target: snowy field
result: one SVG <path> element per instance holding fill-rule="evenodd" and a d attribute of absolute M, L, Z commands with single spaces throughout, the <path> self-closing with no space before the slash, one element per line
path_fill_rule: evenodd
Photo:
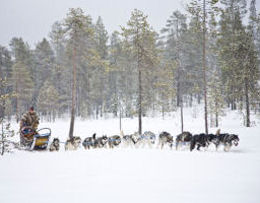
<path fill-rule="evenodd" d="M 256 127 L 246 128 L 242 126 L 241 116 L 235 112 L 227 112 L 228 116 L 221 119 L 221 131 L 238 134 L 241 139 L 238 147 L 231 148 L 231 152 L 224 152 L 222 147 L 217 153 L 212 146 L 206 151 L 196 151 L 190 152 L 186 149 L 179 151 L 168 149 L 148 148 L 134 149 L 136 148 L 99 149 L 85 150 L 81 148 L 77 151 L 64 152 L 64 147 L 58 152 L 35 152 L 15 151 L 11 154 L 6 154 L 0 158 L 0 203 L 18 202 L 22 203 L 39 202 L 98 202 L 102 203 L 107 202 L 130 203 L 137 202 L 188 203 L 195 202 L 202 203 L 207 202 L 226 203 L 260 203 L 260 124 L 255 118 Z M 119 123 L 118 119 L 84 120 L 77 119 L 75 127 L 75 136 L 79 136 L 83 139 L 96 132 L 98 136 L 104 134 L 111 135 L 119 133 L 118 127 Z M 143 118 L 143 131 L 150 130 L 157 134 L 162 131 L 167 131 L 174 135 L 181 133 L 178 113 L 164 119 L 160 118 Z M 204 124 L 202 112 L 197 112 L 199 118 L 192 117 L 192 111 L 186 109 L 185 116 L 185 129 L 193 133 L 199 133 L 204 131 Z M 58 137 L 62 142 L 67 138 L 69 129 L 69 120 L 60 120 L 54 123 L 41 123 L 40 127 L 50 127 L 52 131 L 52 137 Z M 123 119 L 124 134 L 132 133 L 137 130 L 138 119 Z M 210 128 L 210 133 L 215 133 L 217 128 Z M 18 129 L 17 123 L 13 128 Z"/>

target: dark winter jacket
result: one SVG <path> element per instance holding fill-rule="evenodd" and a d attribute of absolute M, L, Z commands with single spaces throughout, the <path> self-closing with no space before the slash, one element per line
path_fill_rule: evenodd
<path fill-rule="evenodd" d="M 20 123 L 20 130 L 23 127 L 27 126 L 33 128 L 31 129 L 37 130 L 39 123 L 39 118 L 36 113 L 37 112 L 32 111 L 34 112 L 30 112 L 30 111 L 26 113 L 22 116 Z"/>

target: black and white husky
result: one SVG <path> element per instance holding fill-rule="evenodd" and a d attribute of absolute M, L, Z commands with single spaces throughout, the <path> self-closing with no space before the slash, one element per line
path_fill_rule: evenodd
<path fill-rule="evenodd" d="M 81 143 L 81 138 L 79 137 L 71 137 L 73 138 L 69 138 L 65 143 L 65 150 L 77 150 Z"/>
<path fill-rule="evenodd" d="M 138 146 L 138 144 L 141 139 L 141 135 L 137 132 L 135 132 L 135 133 L 131 135 L 131 137 L 132 141 L 135 146 Z"/>
<path fill-rule="evenodd" d="M 95 133 L 91 136 L 93 137 L 89 137 L 85 138 L 82 144 L 85 149 L 96 148 L 101 148 L 105 147 L 108 142 L 108 137 L 105 135 L 104 135 L 100 137 L 96 138 L 96 133 Z"/>
<path fill-rule="evenodd" d="M 219 143 L 219 139 L 217 135 L 211 134 L 206 134 L 202 133 L 197 135 L 192 136 L 191 142 L 190 145 L 190 151 L 192 151 L 196 146 L 198 151 L 199 149 L 200 151 L 201 146 L 202 147 L 206 148 L 212 143 L 216 145 L 220 144 Z"/>
<path fill-rule="evenodd" d="M 113 135 L 115 136 L 108 137 L 108 146 L 111 148 L 113 148 L 117 146 L 121 143 L 121 139 L 119 135 Z"/>
<path fill-rule="evenodd" d="M 154 143 L 155 145 L 156 137 L 156 136 L 153 132 L 149 131 L 145 131 L 142 136 L 142 141 L 143 139 L 144 143 L 149 145 L 151 147 Z"/>
<path fill-rule="evenodd" d="M 132 136 L 130 135 L 123 135 L 122 138 L 122 143 L 124 147 L 130 147 L 134 145 L 134 143 L 132 139 Z"/>
<path fill-rule="evenodd" d="M 150 131 L 147 131 L 145 132 L 141 135 L 138 136 L 137 143 L 136 142 L 137 146 L 142 146 L 143 148 L 146 144 L 147 145 L 151 148 L 154 143 L 155 145 L 156 137 L 154 133 Z"/>
<path fill-rule="evenodd" d="M 54 151 L 59 151 L 60 143 L 60 142 L 58 138 L 54 138 L 52 143 L 51 144 L 49 149 L 51 152 Z"/>
<path fill-rule="evenodd" d="M 224 151 L 228 152 L 232 146 L 237 146 L 239 143 L 239 139 L 238 135 L 233 134 L 229 134 L 225 133 L 223 134 L 218 134 L 217 137 L 217 142 L 215 143 L 216 147 L 216 151 L 218 149 L 220 145 L 224 145 Z"/>
<path fill-rule="evenodd" d="M 169 135 L 171 134 L 167 132 L 162 132 L 161 134 L 160 132 L 159 138 L 158 147 L 161 146 L 161 150 L 163 148 L 165 144 L 168 144 L 171 149 L 173 145 L 173 136 Z"/>
<path fill-rule="evenodd" d="M 177 134 L 176 141 L 176 150 L 178 150 L 180 146 L 186 145 L 188 144 L 189 146 L 192 139 L 192 134 L 189 132 L 184 132 L 182 133 L 178 135 Z"/>
<path fill-rule="evenodd" d="M 89 137 L 85 138 L 82 144 L 85 149 L 96 148 L 97 144 L 96 139 L 96 133 L 95 133 L 91 136 L 93 137 Z"/>
<path fill-rule="evenodd" d="M 105 135 L 102 136 L 96 139 L 97 147 L 100 148 L 104 148 L 108 142 L 108 137 Z"/>

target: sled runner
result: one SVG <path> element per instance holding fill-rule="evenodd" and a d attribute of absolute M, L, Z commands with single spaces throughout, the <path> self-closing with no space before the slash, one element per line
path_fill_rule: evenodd
<path fill-rule="evenodd" d="M 26 149 L 33 150 L 43 150 L 47 149 L 51 134 L 51 129 L 49 128 L 43 128 L 37 131 L 34 130 L 30 127 L 23 127 L 20 132 L 20 145 Z"/>

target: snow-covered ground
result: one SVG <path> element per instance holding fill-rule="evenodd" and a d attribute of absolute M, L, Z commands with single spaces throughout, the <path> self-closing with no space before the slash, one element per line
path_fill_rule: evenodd
<path fill-rule="evenodd" d="M 17 151 L 0 157 L 0 203 L 15 202 L 23 203 L 38 202 L 116 202 L 120 203 L 131 202 L 150 202 L 188 203 L 195 202 L 260 203 L 260 124 L 256 122 L 256 126 L 251 128 L 244 128 L 240 120 L 241 116 L 234 112 L 227 112 L 227 116 L 221 120 L 221 131 L 238 134 L 240 138 L 240 143 L 238 147 L 231 148 L 231 152 L 224 152 L 221 148 L 217 153 L 212 147 L 206 151 L 196 151 L 190 152 L 186 150 L 177 151 L 166 148 L 162 150 L 155 147 L 151 149 L 147 148 L 142 149 L 128 148 L 85 150 L 81 148 L 77 151 L 65 151 L 63 147 L 59 152 L 33 152 Z M 119 123 L 118 119 L 84 120 L 77 119 L 75 127 L 75 135 L 84 138 L 96 132 L 98 136 L 104 134 L 111 135 L 119 133 L 118 127 Z M 143 131 L 149 130 L 158 133 L 162 131 L 167 131 L 174 135 L 181 133 L 178 112 L 164 119 L 160 117 L 143 119 Z M 204 132 L 204 124 L 202 112 L 197 112 L 197 118 L 192 117 L 192 109 L 185 109 L 185 129 L 193 133 Z M 58 137 L 62 142 L 67 138 L 69 129 L 69 120 L 60 121 L 53 123 L 41 123 L 40 127 L 50 127 L 52 131 L 52 137 Z M 138 119 L 123 119 L 124 134 L 132 133 L 137 130 Z M 215 133 L 217 128 L 210 128 L 210 132 Z M 17 124 L 13 124 L 14 128 L 18 128 Z"/>

